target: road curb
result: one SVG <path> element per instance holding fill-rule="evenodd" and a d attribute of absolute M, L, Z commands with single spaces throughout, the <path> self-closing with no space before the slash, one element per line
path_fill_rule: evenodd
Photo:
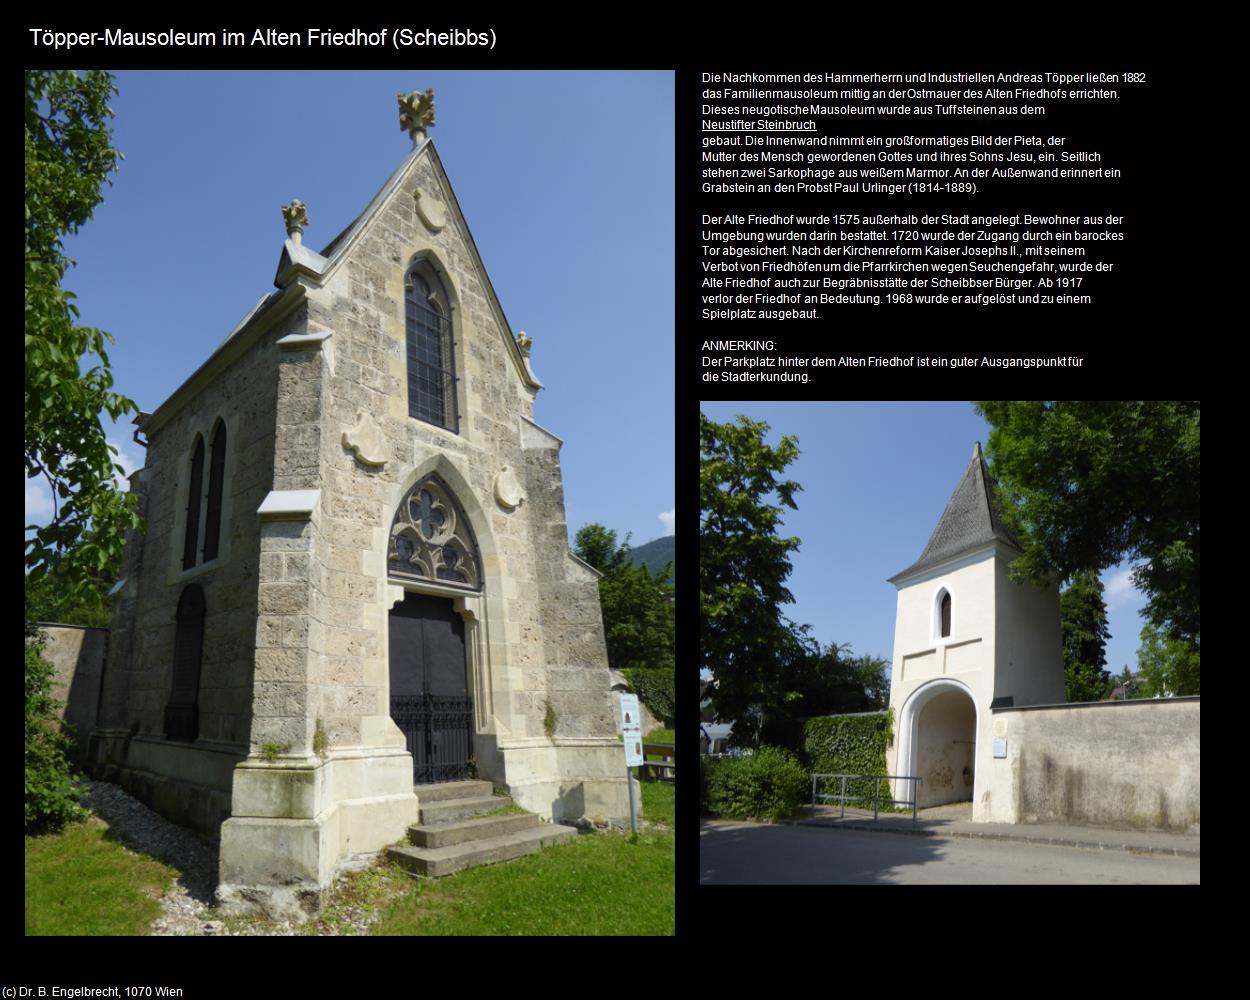
<path fill-rule="evenodd" d="M 829 829 L 843 829 L 877 833 L 889 833 L 903 835 L 995 840 L 1072 847 L 1090 850 L 1112 850 L 1138 854 L 1169 856 L 1200 859 L 1200 850 L 1196 849 L 1128 844 L 1116 839 L 1086 839 L 1006 833 L 991 831 L 938 830 L 930 828 L 909 829 L 891 826 L 887 827 L 859 822 L 823 821 L 816 819 L 783 821 L 786 825 L 819 827 Z"/>

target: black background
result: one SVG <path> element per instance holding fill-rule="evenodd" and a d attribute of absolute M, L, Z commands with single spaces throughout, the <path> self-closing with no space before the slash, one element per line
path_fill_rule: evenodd
<path fill-rule="evenodd" d="M 538 980 L 543 991 L 621 989 L 626 972 L 634 988 L 694 989 L 671 974 L 674 954 L 688 957 L 701 985 L 737 990 L 738 978 L 721 941 L 794 933 L 794 949 L 782 964 L 773 950 L 743 952 L 741 967 L 798 984 L 806 961 L 833 955 L 803 950 L 799 936 L 836 937 L 840 946 L 896 943 L 912 921 L 889 925 L 901 904 L 890 893 L 822 887 L 780 893 L 767 887 L 698 887 L 697 723 L 697 430 L 702 340 L 776 338 L 784 353 L 1084 356 L 1084 368 L 998 371 L 842 370 L 834 392 L 829 383 L 719 385 L 705 394 L 718 399 L 862 399 L 1038 396 L 1194 397 L 1219 310 L 1210 304 L 1218 242 L 1197 190 L 1225 182 L 1215 171 L 1226 138 L 1216 133 L 1221 98 L 1202 96 L 1207 83 L 1191 26 L 1093 25 L 1089 15 L 1038 9 L 1012 16 L 949 6 L 922 13 L 885 6 L 853 19 L 831 7 L 817 20 L 758 7 L 732 13 L 692 7 L 696 19 L 678 24 L 631 9 L 586 12 L 424 15 L 416 8 L 324 27 L 374 29 L 383 25 L 495 27 L 500 41 L 494 51 L 254 50 L 86 50 L 55 54 L 31 47 L 28 26 L 91 31 L 86 20 L 58 24 L 35 13 L 15 33 L 26 65 L 119 68 L 412 68 L 415 88 L 422 68 L 672 68 L 676 74 L 676 385 L 676 416 L 679 573 L 678 746 L 684 777 L 678 804 L 677 941 L 656 943 L 655 959 L 611 941 L 527 942 L 527 963 L 549 953 L 555 963 Z M 1055 105 L 1045 118 L 844 119 L 841 131 L 1015 132 L 1069 135 L 1071 149 L 1097 148 L 1124 176 L 1114 184 L 1007 184 L 970 202 L 963 196 L 879 199 L 859 204 L 804 197 L 794 211 L 953 212 L 1123 215 L 1124 243 L 1092 245 L 1091 256 L 1116 260 L 1116 273 L 1090 307 L 828 307 L 828 322 L 703 323 L 698 221 L 703 213 L 791 210 L 772 197 L 701 194 L 701 72 L 923 72 L 1135 71 L 1148 73 L 1145 88 L 1116 87 L 1123 96 L 1117 104 Z M 7 982 L 178 982 L 188 997 L 251 995 L 264 982 L 304 996 L 369 996 L 430 988 L 446 943 L 395 946 L 375 941 L 141 939 L 132 941 L 34 942 Z M 311 14 L 265 12 L 246 22 L 211 12 L 192 25 L 167 11 L 144 22 L 122 18 L 97 25 L 138 30 L 251 30 L 260 23 L 295 30 L 324 23 Z M 1008 927 L 997 907 L 970 908 L 964 900 L 957 924 L 967 932 L 990 921 L 1016 943 L 1030 919 L 1015 911 Z M 494 964 L 497 988 L 534 982 L 537 966 Z M 970 941 L 945 929 L 947 945 L 966 961 Z M 850 951 L 835 964 L 860 968 L 869 953 Z M 901 954 L 873 971 L 912 966 Z M 496 948 L 505 943 L 469 943 L 454 950 Z M 1108 915 L 1130 898 L 1120 892 Z M 419 948 L 426 961 L 411 967 Z"/>

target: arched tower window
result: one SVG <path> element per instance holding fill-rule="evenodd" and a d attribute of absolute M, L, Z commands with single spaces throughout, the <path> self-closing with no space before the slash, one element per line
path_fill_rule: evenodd
<path fill-rule="evenodd" d="M 949 637 L 951 633 L 951 608 L 952 600 L 949 592 L 943 592 L 940 602 L 940 637 Z"/>
<path fill-rule="evenodd" d="M 391 525 L 387 559 L 389 576 L 397 578 L 428 581 L 475 590 L 481 587 L 481 560 L 469 522 L 450 492 L 437 476 L 431 474 L 414 485 L 400 504 Z"/>
<path fill-rule="evenodd" d="M 165 711 L 165 732 L 168 739 L 194 741 L 198 734 L 198 698 L 206 609 L 203 590 L 195 583 L 184 589 L 177 606 L 171 695 Z"/>
<path fill-rule="evenodd" d="M 182 566 L 184 570 L 196 566 L 205 455 L 204 439 L 197 434 L 192 454 L 190 482 L 188 492 L 188 499 Z"/>
<path fill-rule="evenodd" d="M 222 498 L 227 434 L 224 422 L 219 421 L 212 440 L 207 505 L 207 519 L 203 552 L 204 562 L 211 561 L 217 557 L 219 549 L 222 508 Z"/>
<path fill-rule="evenodd" d="M 409 411 L 411 416 L 458 433 L 458 413 L 456 405 L 456 385 L 450 303 L 441 281 L 428 261 L 418 259 L 410 268 L 405 279 L 405 313 Z"/>

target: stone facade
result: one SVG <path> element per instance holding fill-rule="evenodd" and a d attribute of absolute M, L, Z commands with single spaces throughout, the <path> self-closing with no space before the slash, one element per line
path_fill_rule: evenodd
<path fill-rule="evenodd" d="M 147 534 L 132 539 L 117 600 L 101 717 L 91 753 L 98 771 L 144 793 L 164 812 L 204 829 L 222 829 L 222 898 L 308 908 L 340 860 L 396 842 L 416 815 L 411 756 L 389 712 L 390 610 L 410 591 L 449 600 L 462 621 L 477 770 L 545 818 L 618 820 L 629 815 L 625 773 L 614 722 L 595 572 L 568 552 L 557 437 L 533 423 L 533 400 L 541 386 L 529 365 L 529 340 L 513 337 L 431 141 L 421 140 L 354 224 L 320 254 L 307 250 L 294 227 L 280 257 L 276 286 L 189 381 L 141 424 L 149 442 L 147 467 L 134 477 L 147 516 Z M 395 514 L 415 486 L 428 480 L 446 491 L 476 548 L 474 586 L 441 578 L 397 579 L 387 569 Z M 451 334 L 446 421 L 410 417 L 406 281 L 419 269 L 439 291 Z M 171 696 L 179 601 L 191 584 L 201 587 L 206 607 L 195 741 L 167 739 L 163 715 Z M 220 547 L 216 556 L 183 569 L 194 441 L 210 442 L 225 427 Z"/>

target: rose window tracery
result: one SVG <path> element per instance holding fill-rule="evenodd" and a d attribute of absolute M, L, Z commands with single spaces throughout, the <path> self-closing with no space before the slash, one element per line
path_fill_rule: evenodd
<path fill-rule="evenodd" d="M 392 523 L 388 551 L 388 572 L 394 577 L 433 581 L 475 590 L 480 588 L 480 563 L 475 542 L 467 520 L 450 494 L 436 477 L 431 476 L 416 484 L 401 503 Z"/>

